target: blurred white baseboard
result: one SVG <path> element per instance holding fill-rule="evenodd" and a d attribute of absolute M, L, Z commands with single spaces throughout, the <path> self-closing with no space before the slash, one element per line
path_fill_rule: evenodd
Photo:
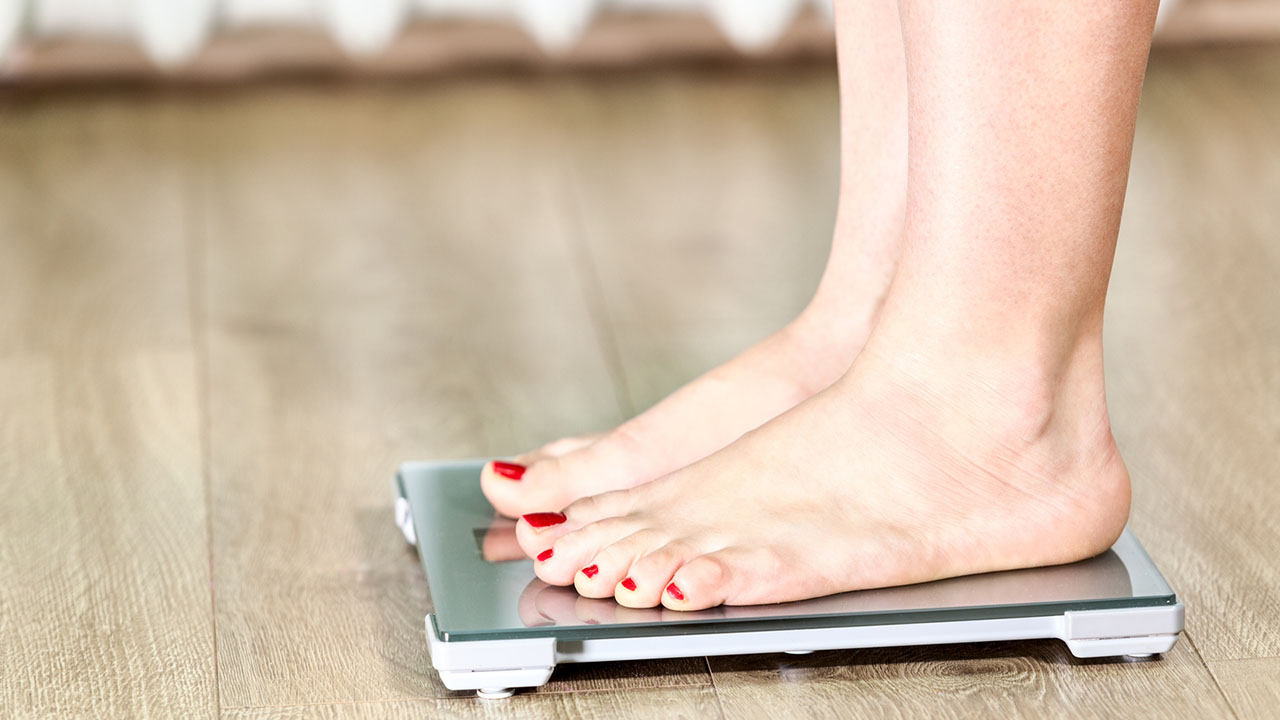
<path fill-rule="evenodd" d="M 0 0 L 0 84 L 109 78 L 167 77 L 226 80 L 279 72 L 310 72 L 368 75 L 419 73 L 469 66 L 617 66 L 661 59 L 777 59 L 834 56 L 829 0 Z M 1280 0 L 1164 0 L 1156 40 L 1167 43 L 1242 42 L 1280 39 Z"/>
<path fill-rule="evenodd" d="M 709 18 L 735 47 L 748 51 L 764 48 L 778 39 L 802 7 L 817 8 L 829 12 L 828 0 L 0 0 L 0 56 L 20 42 L 72 36 L 111 37 L 136 41 L 150 60 L 160 65 L 174 65 L 193 58 L 213 35 L 238 29 L 267 26 L 320 29 L 328 34 L 343 50 L 357 57 L 383 52 L 411 20 L 445 20 L 508 21 L 523 29 L 542 49 L 552 53 L 573 47 L 596 16 L 637 11 L 700 14 Z"/>
<path fill-rule="evenodd" d="M 434 16 L 415 18 L 402 27 L 378 51 L 354 55 L 323 28 L 293 23 L 251 23 L 224 28 L 201 43 L 198 53 L 178 63 L 159 65 L 133 40 L 103 33 L 79 33 L 29 40 L 14 47 L 0 67 L 0 84 L 15 85 L 105 80 L 172 79 L 201 82 L 226 82 L 270 75 L 317 75 L 350 77 L 423 75 L 467 68 L 626 67 L 661 61 L 726 61 L 768 62 L 835 57 L 830 19 L 813 7 L 801 7 L 766 45 L 745 50 L 734 44 L 710 16 L 684 12 L 620 11 L 600 14 L 582 29 L 569 47 L 549 51 L 530 31 L 507 18 Z"/>

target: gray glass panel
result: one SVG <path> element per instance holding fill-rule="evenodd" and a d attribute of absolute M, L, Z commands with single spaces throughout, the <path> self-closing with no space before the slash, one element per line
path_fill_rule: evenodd
<path fill-rule="evenodd" d="M 1060 614 L 1065 611 L 1176 604 L 1174 592 L 1128 529 L 1110 550 L 1094 558 L 1067 565 L 983 574 L 908 586 L 846 593 L 805 601 L 764 606 L 724 607 L 685 613 L 658 608 L 637 610 L 621 607 L 611 599 L 581 599 L 573 589 L 549 586 L 534 577 L 532 562 L 522 556 L 515 542 L 513 520 L 497 517 L 478 487 L 480 461 L 405 465 L 399 477 L 400 489 L 412 507 L 419 552 L 428 577 L 437 625 L 444 640 L 489 639 L 552 635 L 564 639 L 640 636 L 677 632 L 730 631 L 926 622 Z"/>

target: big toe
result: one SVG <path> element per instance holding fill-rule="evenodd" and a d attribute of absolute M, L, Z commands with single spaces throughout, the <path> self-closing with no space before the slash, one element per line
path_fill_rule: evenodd
<path fill-rule="evenodd" d="M 527 463 L 496 460 L 486 463 L 481 472 L 481 488 L 490 503 L 499 513 L 509 517 L 517 517 L 530 512 L 559 510 L 573 500 L 572 486 L 565 472 L 560 458 L 551 457 Z"/>

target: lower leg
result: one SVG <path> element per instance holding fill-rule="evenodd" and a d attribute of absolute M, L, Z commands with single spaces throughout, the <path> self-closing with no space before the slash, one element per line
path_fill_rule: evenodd
<path fill-rule="evenodd" d="M 831 255 L 814 299 L 797 322 L 805 333 L 852 338 L 859 348 L 872 331 L 901 254 L 907 183 L 907 92 L 906 65 L 896 4 L 891 0 L 869 0 L 854 2 L 839 0 L 833 3 L 839 66 L 841 165 L 839 197 Z"/>
<path fill-rule="evenodd" d="M 703 375 L 613 431 L 590 437 L 563 440 L 516 458 L 517 467 L 487 467 L 482 480 L 488 498 L 500 511 L 513 515 L 537 509 L 558 509 L 582 496 L 643 483 L 702 459 L 831 384 L 847 369 L 872 330 L 899 254 L 906 199 L 906 73 L 897 8 L 891 1 L 837 3 L 836 16 L 840 73 L 842 178 L 834 237 L 828 265 L 812 302 L 794 322 L 727 363 Z"/>
<path fill-rule="evenodd" d="M 683 609 L 792 600 L 835 592 L 1082 559 L 1105 549 L 1119 534 L 1128 516 L 1129 478 L 1111 436 L 1103 392 L 1101 356 L 1102 308 L 1127 176 L 1128 158 L 1155 3 L 1123 7 L 1105 0 L 1062 4 L 998 0 L 943 4 L 903 0 L 901 13 L 908 68 L 910 135 L 906 245 L 877 327 L 849 372 L 831 387 L 695 465 L 635 489 L 587 498 L 568 507 L 560 524 L 539 527 L 519 522 L 517 538 L 531 556 L 553 550 L 535 565 L 540 578 L 597 597 L 612 595 L 625 605 Z"/>
<path fill-rule="evenodd" d="M 910 179 L 906 241 L 888 315 L 902 318 L 890 328 L 929 324 L 929 335 L 909 340 L 942 346 L 969 345 L 985 348 L 988 357 L 1036 358 L 1052 364 L 1067 360 L 1073 347 L 1085 344 L 1098 353 L 1103 306 L 1125 192 L 1139 92 L 1145 68 L 1156 1 L 1117 3 L 1106 0 L 1066 3 L 985 2 L 975 3 L 934 3 L 902 0 L 903 31 L 910 74 Z"/>

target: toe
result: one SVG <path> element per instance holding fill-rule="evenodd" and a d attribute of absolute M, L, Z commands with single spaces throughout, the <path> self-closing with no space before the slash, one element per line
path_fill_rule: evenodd
<path fill-rule="evenodd" d="M 666 608 L 685 611 L 704 609 L 723 604 L 733 589 L 734 575 L 724 551 L 695 557 L 675 571 L 662 592 L 661 601 Z"/>
<path fill-rule="evenodd" d="M 590 564 L 574 576 L 574 584 L 579 593 L 587 597 L 597 598 L 616 597 L 619 592 L 629 592 L 628 587 L 634 584 L 629 579 L 629 572 L 634 562 L 652 550 L 664 544 L 664 536 L 654 529 L 648 528 L 637 531 L 610 544 L 599 545 L 590 559 Z M 627 607 L 644 607 L 648 606 L 622 602 Z"/>
<path fill-rule="evenodd" d="M 570 504 L 560 512 L 547 512 L 556 505 L 549 504 L 540 506 L 533 512 L 525 510 L 516 526 L 517 541 L 529 557 L 535 557 L 553 544 L 560 537 L 601 520 L 627 515 L 633 503 L 631 496 L 637 490 L 620 490 L 582 498 Z M 602 542 L 612 542 L 622 536 L 610 536 Z M 632 532 L 636 529 L 632 527 L 627 532 Z"/>
<path fill-rule="evenodd" d="M 701 554 L 688 541 L 672 541 L 642 555 L 631 564 L 626 576 L 631 582 L 622 581 L 616 586 L 615 597 L 620 604 L 629 607 L 655 607 L 660 604 L 664 593 L 671 592 L 668 587 L 675 572 L 686 563 Z M 678 596 L 680 592 L 678 588 L 673 593 Z"/>
<path fill-rule="evenodd" d="M 528 468 L 528 464 L 506 460 L 492 460 L 482 467 L 480 477 L 482 489 L 492 505 L 506 516 L 512 513 L 503 512 L 502 506 L 510 505 L 508 496 L 514 497 L 518 490 Z"/>
<path fill-rule="evenodd" d="M 508 517 L 516 517 L 520 514 L 524 499 L 529 494 L 529 486 L 525 482 L 531 463 L 505 460 L 493 460 L 483 466 L 480 476 L 481 487 L 485 496 L 498 513 Z"/>
<path fill-rule="evenodd" d="M 524 458 L 522 462 L 497 460 L 486 463 L 481 472 L 481 487 L 490 504 L 501 514 L 511 517 L 542 510 L 560 510 L 571 504 L 576 507 L 572 513 L 586 522 L 608 516 L 623 514 L 630 505 L 628 490 L 620 490 L 593 495 L 587 494 L 606 488 L 630 484 L 627 479 L 614 476 L 602 471 L 600 457 L 588 446 L 578 451 L 555 457 Z"/>
<path fill-rule="evenodd" d="M 486 463 L 481 472 L 481 488 L 490 503 L 500 514 L 510 517 L 517 517 L 528 512 L 542 510 L 560 510 L 573 496 L 566 481 L 567 475 L 560 458 L 546 458 L 535 461 L 518 462 L 497 460 Z"/>
<path fill-rule="evenodd" d="M 606 547 L 634 533 L 640 526 L 637 517 L 609 518 L 583 526 L 579 529 L 561 533 L 549 543 L 540 538 L 533 538 L 530 545 L 522 544 L 527 550 L 532 549 L 535 560 L 535 572 L 543 581 L 556 585 L 574 585 L 576 574 L 593 563 L 592 559 L 598 554 L 601 548 Z M 522 526 L 527 524 L 528 516 L 520 521 Z"/>
<path fill-rule="evenodd" d="M 613 572 L 603 577 L 599 576 L 601 569 L 599 563 L 593 559 L 589 564 L 584 566 L 574 575 L 573 583 L 579 594 L 585 598 L 595 599 L 612 598 L 614 587 L 622 576 Z"/>
<path fill-rule="evenodd" d="M 567 515 L 559 512 L 541 511 L 523 514 L 519 517 L 515 528 L 516 540 L 527 557 L 535 558 L 551 547 L 559 538 L 580 528 L 581 524 L 570 521 Z"/>
<path fill-rule="evenodd" d="M 724 604 L 733 605 L 769 604 L 825 595 L 823 579 L 810 568 L 802 565 L 795 559 L 785 560 L 773 551 L 762 547 L 731 547 L 691 559 L 675 572 L 668 585 L 675 585 L 674 593 L 669 587 L 662 595 L 662 605 L 674 610 L 699 610 Z"/>
<path fill-rule="evenodd" d="M 565 513 L 575 520 L 584 524 L 611 517 L 623 516 L 629 514 L 635 506 L 635 499 L 642 492 L 643 488 L 618 490 L 587 496 L 575 501 L 565 508 Z"/>

